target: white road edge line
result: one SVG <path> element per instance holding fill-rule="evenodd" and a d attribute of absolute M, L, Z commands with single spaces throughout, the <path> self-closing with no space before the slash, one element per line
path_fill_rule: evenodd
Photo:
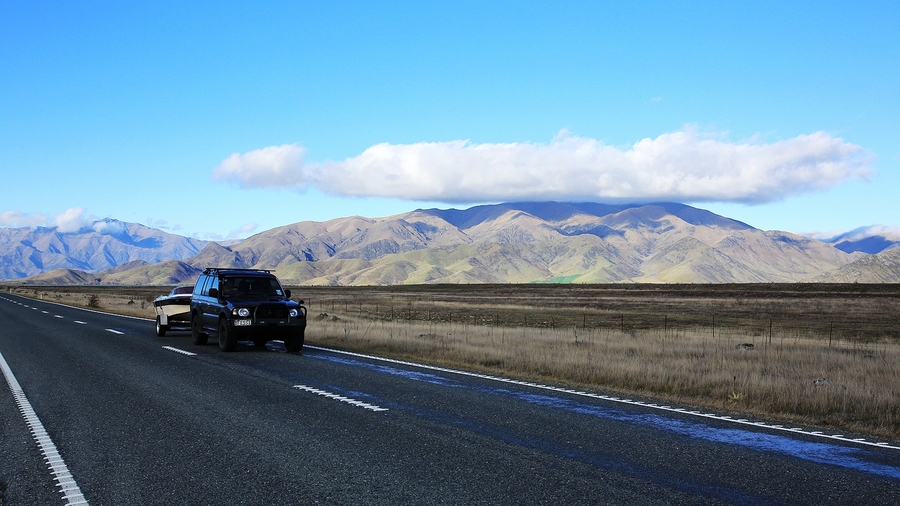
<path fill-rule="evenodd" d="M 195 353 L 184 350 L 179 349 L 171 346 L 162 346 L 162 348 L 171 351 L 185 355 L 190 356 L 194 356 L 197 354 Z"/>
<path fill-rule="evenodd" d="M 321 351 L 358 357 L 372 360 L 461 375 L 539 389 L 598 399 L 659 410 L 712 419 L 743 425 L 747 425 L 784 432 L 800 433 L 812 437 L 829 439 L 881 448 L 900 450 L 900 446 L 895 446 L 885 442 L 878 442 L 868 441 L 861 438 L 852 438 L 837 434 L 832 435 L 807 431 L 800 428 L 789 428 L 779 425 L 732 418 L 726 416 L 665 406 L 651 406 L 641 401 L 636 401 L 587 392 L 578 392 L 568 389 L 507 378 L 417 363 L 310 345 L 304 345 L 304 347 Z"/>
<path fill-rule="evenodd" d="M 0 366 L 22 414 L 50 469 L 67 505 L 88 504 L 54 444 L 34 411 L 18 382 L 1 353 L 0 354 Z"/>
<path fill-rule="evenodd" d="M 365 403 L 361 401 L 350 398 L 304 385 L 294 385 L 294 388 L 312 393 L 360 407 L 378 412 L 385 411 L 389 409 Z"/>

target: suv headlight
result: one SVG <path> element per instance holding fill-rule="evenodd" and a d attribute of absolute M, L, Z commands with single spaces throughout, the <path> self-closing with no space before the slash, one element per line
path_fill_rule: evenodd
<path fill-rule="evenodd" d="M 250 310 L 247 308 L 236 308 L 233 313 L 240 317 L 245 318 L 250 316 Z"/>
<path fill-rule="evenodd" d="M 289 316 L 292 317 L 296 317 L 299 315 L 299 311 L 296 309 L 290 309 L 289 312 Z"/>

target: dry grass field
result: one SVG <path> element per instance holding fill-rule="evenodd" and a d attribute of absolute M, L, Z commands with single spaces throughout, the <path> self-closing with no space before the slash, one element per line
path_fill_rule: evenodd
<path fill-rule="evenodd" d="M 731 412 L 900 438 L 900 285 L 763 284 L 759 285 L 437 285 L 382 287 L 292 287 L 295 297 L 305 299 L 309 312 L 307 343 L 510 376 L 642 396 Z M 170 287 L 9 287 L 5 290 L 52 301 L 153 318 L 152 300 Z"/>

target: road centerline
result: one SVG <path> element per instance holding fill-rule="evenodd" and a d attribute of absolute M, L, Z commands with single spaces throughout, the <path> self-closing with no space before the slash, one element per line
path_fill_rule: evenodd
<path fill-rule="evenodd" d="M 336 400 L 377 412 L 388 411 L 388 408 L 385 408 L 367 403 L 354 399 L 304 385 L 294 385 L 294 388 L 316 394 L 328 398 Z"/>
<path fill-rule="evenodd" d="M 188 356 L 195 356 L 198 354 L 184 350 L 170 346 L 162 346 L 162 348 L 171 351 Z"/>

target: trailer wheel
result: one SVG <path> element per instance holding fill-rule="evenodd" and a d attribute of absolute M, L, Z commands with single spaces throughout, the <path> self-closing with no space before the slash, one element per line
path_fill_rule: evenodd
<path fill-rule="evenodd" d="M 161 317 L 157 314 L 156 321 L 156 333 L 158 337 L 164 337 L 166 333 L 169 329 L 169 326 L 162 325 L 161 322 Z"/>

